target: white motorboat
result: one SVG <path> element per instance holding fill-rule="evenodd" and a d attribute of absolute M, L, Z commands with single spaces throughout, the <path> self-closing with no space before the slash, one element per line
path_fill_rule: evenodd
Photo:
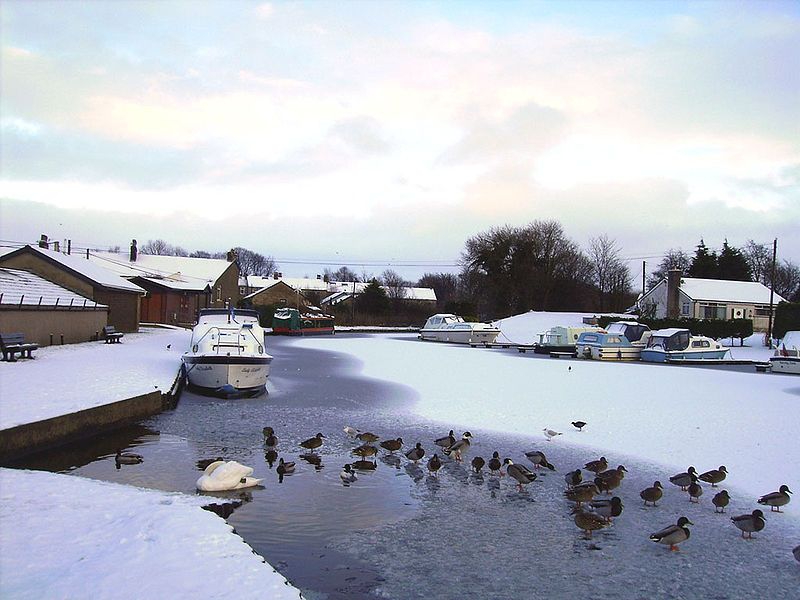
<path fill-rule="evenodd" d="M 776 350 L 774 356 L 770 357 L 769 361 L 772 372 L 779 373 L 800 374 L 800 331 L 789 331 L 784 336 L 779 346 Z"/>
<path fill-rule="evenodd" d="M 224 396 L 254 396 L 264 392 L 273 356 L 266 353 L 264 331 L 260 325 L 258 313 L 254 310 L 232 309 L 201 309 L 198 322 L 193 331 L 190 349 L 182 357 L 190 388 L 203 393 Z"/>
<path fill-rule="evenodd" d="M 420 331 L 420 336 L 422 340 L 449 342 L 476 345 L 482 345 L 494 343 L 497 337 L 501 333 L 498 328 L 488 323 L 472 322 L 466 322 L 462 317 L 452 314 L 435 314 L 427 319 L 425 325 Z"/>
<path fill-rule="evenodd" d="M 704 336 L 694 336 L 688 329 L 672 328 L 652 331 L 646 346 L 641 351 L 641 360 L 648 362 L 686 362 L 714 360 L 722 360 L 725 356 L 729 349 L 712 339 Z"/>

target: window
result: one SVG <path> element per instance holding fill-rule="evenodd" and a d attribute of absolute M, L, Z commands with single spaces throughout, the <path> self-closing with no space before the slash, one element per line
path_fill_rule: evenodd
<path fill-rule="evenodd" d="M 768 317 L 770 314 L 770 310 L 768 306 L 756 306 L 754 312 L 755 316 L 764 317 Z"/>
<path fill-rule="evenodd" d="M 683 302 L 682 305 L 681 315 L 685 316 L 689 316 L 690 315 L 690 311 L 691 305 L 687 302 Z"/>
<path fill-rule="evenodd" d="M 721 305 L 714 303 L 704 303 L 700 305 L 700 318 L 708 320 L 720 319 L 722 320 L 726 319 L 727 308 L 726 305 Z"/>
<path fill-rule="evenodd" d="M 706 340 L 694 340 L 696 341 L 692 341 L 692 347 L 695 348 L 708 348 L 710 347 L 710 343 Z"/>

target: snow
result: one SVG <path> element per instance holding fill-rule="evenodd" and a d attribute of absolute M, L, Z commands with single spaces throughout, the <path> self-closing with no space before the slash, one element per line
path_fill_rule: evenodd
<path fill-rule="evenodd" d="M 127 333 L 118 345 L 99 342 L 43 347 L 34 352 L 34 360 L 19 360 L 13 363 L 0 361 L 0 429 L 7 428 L 75 412 L 151 392 L 157 389 L 166 392 L 171 387 L 180 367 L 182 354 L 188 347 L 192 332 L 181 329 L 142 328 L 139 333 Z"/>
<path fill-rule="evenodd" d="M 796 465 L 800 463 L 800 448 L 796 435 L 796 416 L 800 381 L 792 376 L 714 369 L 638 363 L 603 363 L 595 361 L 552 359 L 509 351 L 415 341 L 407 335 L 363 338 L 305 338 L 296 341 L 301 347 L 349 353 L 362 362 L 364 376 L 400 383 L 415 389 L 419 397 L 413 409 L 419 416 L 461 429 L 486 429 L 533 436 L 543 440 L 542 429 L 549 426 L 565 433 L 552 443 L 586 446 L 611 457 L 629 456 L 664 466 L 670 472 L 680 472 L 692 464 L 701 472 L 724 464 L 730 470 L 732 484 L 754 496 L 776 490 L 782 483 L 798 488 Z M 575 432 L 570 424 L 576 418 L 590 423 L 582 433 Z"/>
<path fill-rule="evenodd" d="M 497 339 L 497 343 L 509 343 L 523 345 L 530 345 L 539 341 L 539 335 L 544 333 L 549 329 L 556 326 L 571 327 L 587 326 L 582 319 L 598 317 L 598 313 L 552 312 L 530 311 L 529 312 L 495 321 L 492 323 L 500 328 L 502 333 Z M 630 319 L 631 315 L 619 315 L 621 319 L 625 318 Z M 615 313 L 601 313 L 605 315 L 612 315 Z"/>
<path fill-rule="evenodd" d="M 734 281 L 684 277 L 681 281 L 680 290 L 694 300 L 705 300 L 722 301 L 755 304 L 770 304 L 770 289 L 759 282 Z M 785 300 L 776 293 L 772 296 L 775 304 Z"/>
<path fill-rule="evenodd" d="M 107 308 L 107 306 L 80 295 L 27 271 L 15 269 L 0 268 L 0 303 L 4 305 L 53 307 L 58 306 L 62 308 L 73 307 L 73 309 L 87 307 L 92 309 L 97 308 Z"/>
<path fill-rule="evenodd" d="M 199 507 L 219 501 L 215 498 L 159 492 L 65 475 L 34 471 L 0 469 L 0 496 L 3 508 L 0 513 L 0 596 L 7 598 L 157 598 L 197 597 L 202 598 L 269 598 L 277 600 L 301 597 L 299 592 L 248 546 L 222 518 Z"/>
<path fill-rule="evenodd" d="M 197 285 L 201 283 L 215 282 L 232 264 L 226 260 L 220 259 L 185 257 L 162 255 L 138 254 L 136 261 L 130 262 L 128 253 L 92 252 L 90 256 L 90 261 L 114 272 L 123 277 L 152 277 L 158 280 L 166 280 L 166 285 L 176 282 L 185 282 Z"/>

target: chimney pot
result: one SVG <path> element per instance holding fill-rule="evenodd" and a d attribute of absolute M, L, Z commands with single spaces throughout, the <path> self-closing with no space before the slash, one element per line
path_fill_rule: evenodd
<path fill-rule="evenodd" d="M 137 243 L 136 239 L 133 239 L 131 243 L 130 250 L 130 262 L 136 262 L 138 255 L 138 250 Z"/>
<path fill-rule="evenodd" d="M 48 236 L 44 234 L 41 234 L 40 239 L 38 244 L 40 248 L 46 249 L 50 249 L 49 248 Z"/>

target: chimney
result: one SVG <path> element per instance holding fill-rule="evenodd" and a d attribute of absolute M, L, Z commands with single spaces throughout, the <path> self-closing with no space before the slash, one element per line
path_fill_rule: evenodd
<path fill-rule="evenodd" d="M 48 236 L 44 234 L 41 234 L 38 244 L 39 247 L 45 249 L 49 249 L 49 247 Z"/>
<path fill-rule="evenodd" d="M 667 282 L 667 318 L 672 319 L 677 319 L 679 316 L 679 294 L 682 272 L 678 269 L 672 269 L 668 271 Z"/>
<path fill-rule="evenodd" d="M 280 275 L 276 270 L 273 274 L 273 278 L 274 280 L 278 280 Z"/>
<path fill-rule="evenodd" d="M 71 239 L 68 239 L 67 242 L 67 254 L 70 255 L 71 255 Z"/>
<path fill-rule="evenodd" d="M 319 274 L 317 274 L 316 277 L 317 280 L 321 280 L 322 278 L 323 277 Z"/>
<path fill-rule="evenodd" d="M 138 252 L 137 241 L 133 239 L 130 246 L 130 262 L 136 262 L 138 256 Z"/>
<path fill-rule="evenodd" d="M 233 262 L 237 259 L 236 253 L 234 249 L 230 249 L 226 254 L 226 258 L 227 262 Z"/>
<path fill-rule="evenodd" d="M 53 250 L 56 252 L 60 252 L 60 242 L 58 241 L 54 241 L 53 244 Z"/>

